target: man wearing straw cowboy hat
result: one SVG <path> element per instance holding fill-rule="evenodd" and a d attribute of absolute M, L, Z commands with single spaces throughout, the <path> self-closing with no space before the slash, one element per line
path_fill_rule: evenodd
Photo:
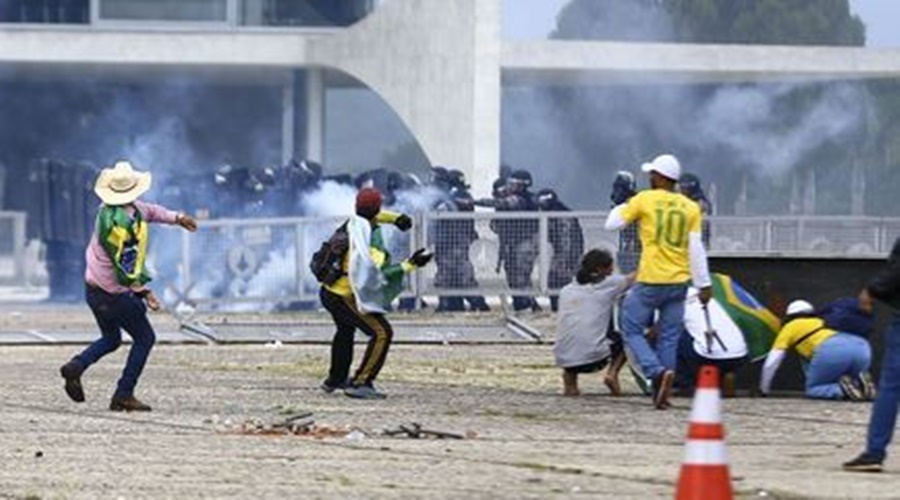
<path fill-rule="evenodd" d="M 101 358 L 117 349 L 121 344 L 121 330 L 125 329 L 134 340 L 126 364 L 109 407 L 112 411 L 150 411 L 151 407 L 134 398 L 134 390 L 155 340 L 155 333 L 146 315 L 147 308 L 157 310 L 160 306 L 159 301 L 146 285 L 151 279 L 146 272 L 145 263 L 148 240 L 148 224 L 154 222 L 178 225 L 189 231 L 197 230 L 197 222 L 190 216 L 172 211 L 159 205 L 139 201 L 138 198 L 151 187 L 151 173 L 135 171 L 128 161 L 119 161 L 111 168 L 104 169 L 97 179 L 94 190 L 103 203 L 99 209 L 94 232 L 86 251 L 86 300 L 94 315 L 102 336 L 60 368 L 60 372 L 65 381 L 65 391 L 74 402 L 83 402 L 85 397 L 81 382 L 82 373 Z"/>

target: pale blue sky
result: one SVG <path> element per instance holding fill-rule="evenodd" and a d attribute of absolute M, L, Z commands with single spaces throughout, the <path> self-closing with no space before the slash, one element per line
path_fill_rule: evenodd
<path fill-rule="evenodd" d="M 504 0 L 504 36 L 509 39 L 544 38 L 554 28 L 556 15 L 569 0 Z M 867 45 L 873 47 L 900 47 L 900 29 L 896 28 L 900 20 L 900 0 L 851 0 L 851 9 L 862 18 L 867 27 Z"/>

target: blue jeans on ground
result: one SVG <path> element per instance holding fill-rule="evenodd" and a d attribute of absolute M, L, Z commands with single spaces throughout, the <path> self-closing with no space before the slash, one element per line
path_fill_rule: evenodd
<path fill-rule="evenodd" d="M 687 288 L 687 284 L 669 285 L 657 285 L 637 283 L 623 300 L 622 313 L 622 328 L 625 340 L 641 368 L 644 377 L 651 379 L 659 375 L 665 370 L 675 370 L 677 349 L 679 338 L 684 328 L 684 305 Z M 659 311 L 657 338 L 655 344 L 655 348 L 651 347 L 645 335 L 645 329 L 651 326 L 655 311 Z"/>
<path fill-rule="evenodd" d="M 895 312 L 891 325 L 884 335 L 884 348 L 878 390 L 872 409 L 872 413 L 869 425 L 866 452 L 870 455 L 882 460 L 886 457 L 886 449 L 892 438 L 896 422 L 900 397 L 900 314 Z"/>
<path fill-rule="evenodd" d="M 75 358 L 85 370 L 104 356 L 116 350 L 121 344 L 121 330 L 124 329 L 132 337 L 133 343 L 113 397 L 119 399 L 133 396 L 134 390 L 140 376 L 155 342 L 155 333 L 146 315 L 147 308 L 142 299 L 133 293 L 110 294 L 98 288 L 88 286 L 86 293 L 87 302 L 94 315 L 101 332 L 101 337 L 90 345 Z"/>
<path fill-rule="evenodd" d="M 853 334 L 838 332 L 817 346 L 806 368 L 806 386 L 805 393 L 807 397 L 819 399 L 845 399 L 844 394 L 838 382 L 842 375 L 850 375 L 855 377 L 862 372 L 869 370 L 871 359 L 871 348 L 867 340 Z"/>

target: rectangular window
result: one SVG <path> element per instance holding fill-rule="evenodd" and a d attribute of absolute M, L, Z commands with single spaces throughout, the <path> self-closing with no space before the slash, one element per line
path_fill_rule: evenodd
<path fill-rule="evenodd" d="M 241 24 L 253 26 L 287 26 L 310 27 L 332 27 L 349 26 L 360 20 L 373 10 L 374 6 L 373 0 L 241 0 L 240 7 L 240 20 Z"/>
<path fill-rule="evenodd" d="M 145 21 L 208 22 L 226 22 L 228 18 L 228 0 L 99 0 L 99 19 L 104 20 Z"/>
<path fill-rule="evenodd" d="M 0 23 L 50 23 L 73 24 L 87 24 L 89 20 L 89 0 L 0 0 Z"/>

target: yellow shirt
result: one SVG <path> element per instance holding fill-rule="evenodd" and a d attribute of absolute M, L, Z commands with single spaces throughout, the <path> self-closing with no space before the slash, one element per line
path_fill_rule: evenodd
<path fill-rule="evenodd" d="M 330 285 L 323 285 L 326 289 L 340 296 L 349 297 L 353 295 L 353 291 L 351 287 L 347 272 L 349 268 L 349 252 L 347 252 L 342 259 L 341 267 L 345 274 L 336 281 Z M 380 211 L 375 218 L 375 223 L 394 223 L 400 214 L 387 211 Z M 383 250 L 373 247 L 369 247 L 370 254 L 376 265 L 380 267 L 384 264 L 387 255 Z M 405 271 L 409 272 L 412 268 L 411 264 L 405 261 L 402 264 Z"/>
<path fill-rule="evenodd" d="M 820 344 L 835 334 L 835 330 L 827 328 L 823 328 L 810 336 L 797 345 L 797 343 L 801 338 L 818 328 L 823 327 L 824 322 L 821 318 L 811 317 L 806 318 L 799 318 L 788 321 L 782 328 L 778 334 L 773 344 L 772 349 L 787 350 L 792 347 L 795 348 L 798 354 L 807 360 L 811 358 L 814 351 Z"/>
<path fill-rule="evenodd" d="M 641 283 L 656 284 L 680 284 L 691 280 L 688 244 L 688 233 L 700 233 L 702 217 L 698 203 L 680 194 L 661 189 L 652 189 L 640 192 L 629 200 L 621 213 L 623 219 L 628 223 L 639 222 L 639 233 L 642 249 L 636 280 Z"/>
<path fill-rule="evenodd" d="M 350 252 L 347 252 L 342 259 L 341 267 L 345 274 L 336 281 L 330 285 L 323 285 L 326 289 L 338 295 L 345 297 L 349 297 L 353 296 L 353 291 L 351 287 L 349 278 L 346 274 L 349 268 L 349 256 Z M 376 265 L 380 267 L 385 261 L 386 255 L 382 250 L 370 246 L 370 254 Z"/>

